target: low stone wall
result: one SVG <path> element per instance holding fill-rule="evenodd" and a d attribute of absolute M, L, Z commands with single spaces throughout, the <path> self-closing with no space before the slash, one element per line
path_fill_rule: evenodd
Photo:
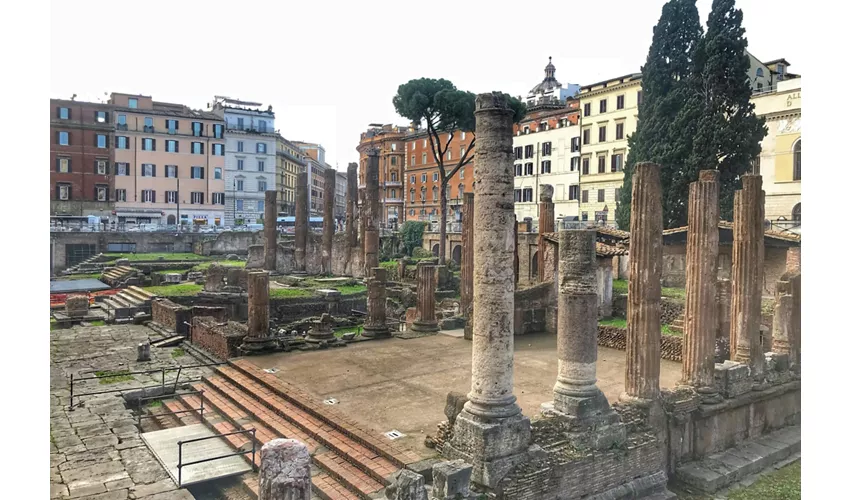
<path fill-rule="evenodd" d="M 660 318 L 661 324 L 671 324 L 683 314 L 684 310 L 684 301 L 675 299 L 662 298 L 660 305 L 661 312 L 661 316 Z"/>
<path fill-rule="evenodd" d="M 610 326 L 600 325 L 598 328 L 598 345 L 600 346 L 622 350 L 625 350 L 626 340 L 626 329 Z M 673 361 L 681 361 L 682 357 L 682 338 L 677 336 L 667 335 L 661 335 L 661 358 Z"/>
<path fill-rule="evenodd" d="M 175 303 L 170 300 L 163 298 L 156 298 L 151 304 L 152 321 L 177 334 L 187 335 L 189 331 L 188 327 L 185 323 L 191 321 L 192 311 L 188 308 Z"/>
<path fill-rule="evenodd" d="M 313 297 L 278 299 L 270 298 L 270 315 L 274 320 L 286 322 L 308 317 L 319 316 L 323 313 L 346 315 L 351 314 L 351 310 L 366 311 L 366 291 L 355 294 L 343 296 L 336 301 L 322 298 Z"/>
<path fill-rule="evenodd" d="M 359 277 L 364 275 L 362 267 L 361 250 L 359 246 L 351 249 L 351 258 L 348 260 L 348 244 L 343 233 L 336 233 L 333 239 L 332 271 L 333 275 L 341 276 L 345 275 Z M 277 252 L 276 270 L 282 274 L 291 274 L 295 269 L 295 244 L 293 235 L 279 236 Z M 317 275 L 322 273 L 321 259 L 322 253 L 322 234 L 309 233 L 307 238 L 306 257 L 306 274 Z M 246 269 L 261 269 L 263 265 L 264 248 L 262 239 L 247 246 L 248 259 Z"/>
<path fill-rule="evenodd" d="M 238 356 L 237 350 L 247 333 L 247 326 L 237 322 L 220 322 L 212 317 L 194 317 L 191 338 L 193 344 L 213 354 L 223 360 Z"/>

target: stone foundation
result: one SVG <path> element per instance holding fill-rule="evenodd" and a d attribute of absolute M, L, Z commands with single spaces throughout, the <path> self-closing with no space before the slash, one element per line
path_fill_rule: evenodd
<path fill-rule="evenodd" d="M 617 327 L 600 325 L 598 329 L 598 337 L 597 341 L 599 346 L 621 350 L 625 350 L 626 340 L 626 329 Z M 661 358 L 673 361 L 681 361 L 682 357 L 682 338 L 670 335 L 661 335 Z"/>
<path fill-rule="evenodd" d="M 233 322 L 221 323 L 210 317 L 194 317 L 193 322 L 191 340 L 193 344 L 213 354 L 223 360 L 238 356 L 237 349 L 243 342 L 244 337 L 248 335 L 248 329 L 244 324 Z"/>
<path fill-rule="evenodd" d="M 189 331 L 189 327 L 184 323 L 191 322 L 193 313 L 190 309 L 163 298 L 153 300 L 151 305 L 152 321 L 172 332 L 183 335 L 188 335 Z"/>

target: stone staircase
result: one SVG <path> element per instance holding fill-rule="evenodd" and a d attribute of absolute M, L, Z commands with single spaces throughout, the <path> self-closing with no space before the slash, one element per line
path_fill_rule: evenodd
<path fill-rule="evenodd" d="M 669 326 L 672 331 L 673 331 L 683 335 L 684 333 L 684 313 L 683 313 L 672 322 Z"/>
<path fill-rule="evenodd" d="M 221 434 L 255 428 L 258 452 L 262 444 L 276 438 L 291 438 L 306 443 L 313 459 L 313 472 L 312 477 L 314 497 L 326 500 L 372 499 L 389 484 L 389 477 L 398 470 L 420 460 L 418 456 L 401 448 L 385 437 L 363 429 L 347 418 L 293 386 L 241 359 L 237 359 L 216 368 L 214 373 L 193 384 L 193 390 L 203 391 L 204 405 L 204 424 Z M 196 412 L 174 415 L 172 413 L 200 407 L 200 395 L 188 394 L 163 403 L 163 411 L 171 413 L 174 421 L 184 425 L 197 422 L 200 415 Z M 225 437 L 234 449 L 249 449 L 250 437 L 244 434 Z M 246 487 L 257 495 L 258 489 L 256 474 L 242 476 Z M 259 452 L 254 463 L 259 466 Z M 250 461 L 250 453 L 245 459 Z"/>
<path fill-rule="evenodd" d="M 102 307 L 106 310 L 108 321 L 119 323 L 131 322 L 136 314 L 140 312 L 151 315 L 151 301 L 157 296 L 136 286 L 131 286 L 109 297 L 102 302 Z"/>
<path fill-rule="evenodd" d="M 134 277 L 137 272 L 137 270 L 129 266 L 119 266 L 117 267 L 107 268 L 103 273 L 100 279 L 106 283 L 113 287 L 117 287 L 128 284 L 127 282 Z"/>
<path fill-rule="evenodd" d="M 102 271 L 106 265 L 100 260 L 103 258 L 103 254 L 99 253 L 73 266 L 66 269 L 61 272 L 62 275 L 83 274 L 98 272 Z"/>

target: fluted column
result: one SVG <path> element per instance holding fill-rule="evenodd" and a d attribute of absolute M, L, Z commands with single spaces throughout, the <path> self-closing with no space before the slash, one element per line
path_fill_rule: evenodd
<path fill-rule="evenodd" d="M 277 236 L 278 232 L 277 221 L 277 191 L 265 191 L 264 222 L 264 269 L 270 271 L 276 271 L 277 247 Z"/>
<path fill-rule="evenodd" d="M 391 335 L 386 323 L 386 292 L 387 270 L 383 268 L 378 267 L 373 269 L 371 277 L 367 278 L 367 315 L 363 331 L 363 337 L 387 337 Z"/>
<path fill-rule="evenodd" d="M 699 180 L 689 185 L 688 224 L 686 258 L 686 291 L 684 337 L 682 356 L 682 383 L 695 388 L 707 401 L 718 399 L 714 381 L 715 340 L 717 329 L 717 263 L 719 251 L 719 191 L 717 170 L 704 170 L 699 173 Z"/>
<path fill-rule="evenodd" d="M 308 221 L 309 213 L 308 205 L 309 201 L 309 196 L 308 176 L 307 172 L 301 172 L 297 174 L 296 193 L 295 234 L 295 267 L 294 271 L 302 273 L 306 271 L 306 250 L 309 227 Z"/>
<path fill-rule="evenodd" d="M 347 169 L 346 214 L 346 239 L 350 250 L 356 247 L 358 238 L 356 222 L 357 217 L 356 215 L 358 195 L 357 163 L 349 163 Z"/>
<path fill-rule="evenodd" d="M 651 401 L 659 397 L 660 357 L 660 339 L 661 333 L 660 312 L 662 256 L 662 217 L 660 165 L 652 163 L 637 163 L 633 176 L 630 229 L 628 301 L 626 347 L 626 370 L 624 400 Z"/>
<path fill-rule="evenodd" d="M 776 283 L 775 292 L 775 304 L 773 320 L 773 351 L 788 355 L 790 367 L 799 372 L 801 339 L 800 334 L 800 309 L 801 275 L 792 265 L 792 270 L 785 272 Z"/>
<path fill-rule="evenodd" d="M 555 206 L 552 198 L 554 191 L 553 186 L 548 184 L 541 184 L 539 187 L 539 215 L 538 232 L 537 255 L 538 282 L 542 282 L 549 278 L 545 276 L 545 248 L 547 244 L 543 234 L 555 232 Z"/>
<path fill-rule="evenodd" d="M 474 250 L 474 193 L 470 192 L 466 192 L 463 197 L 462 218 L 462 247 L 461 270 L 461 313 L 466 320 L 464 331 L 464 338 L 468 340 L 472 339 L 472 317 L 473 296 Z"/>
<path fill-rule="evenodd" d="M 419 264 L 416 269 L 417 275 L 417 318 L 411 326 L 411 330 L 421 332 L 433 332 L 439 329 L 436 319 L 435 310 L 436 266 L 431 265 Z"/>
<path fill-rule="evenodd" d="M 716 355 L 719 355 L 721 362 L 728 360 L 730 355 L 730 339 L 731 317 L 731 280 L 720 277 L 717 281 L 716 306 L 718 321 L 716 337 Z"/>
<path fill-rule="evenodd" d="M 379 226 L 381 218 L 379 192 L 379 163 L 378 150 L 372 149 L 367 152 L 366 186 L 364 202 L 365 214 L 364 260 L 365 270 L 365 276 L 371 276 L 372 270 L 378 267 L 379 261 Z"/>
<path fill-rule="evenodd" d="M 323 221 L 322 244 L 322 270 L 323 274 L 332 274 L 333 242 L 336 226 L 334 218 L 334 206 L 336 186 L 336 169 L 326 169 L 324 173 L 324 204 Z"/>
<path fill-rule="evenodd" d="M 731 326 L 730 334 L 731 338 L 732 360 L 750 365 L 752 376 L 758 379 L 764 374 L 764 356 L 760 341 L 761 307 L 764 251 L 764 195 L 761 175 L 746 175 L 742 177 L 743 189 L 734 193 L 733 232 L 732 276 Z"/>

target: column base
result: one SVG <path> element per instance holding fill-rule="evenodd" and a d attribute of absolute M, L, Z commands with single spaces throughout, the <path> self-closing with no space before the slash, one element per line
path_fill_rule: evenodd
<path fill-rule="evenodd" d="M 265 352 L 274 350 L 279 346 L 275 339 L 268 337 L 245 337 L 243 340 L 243 344 L 239 346 L 239 350 L 247 354 L 252 354 Z"/>
<path fill-rule="evenodd" d="M 619 415 L 608 407 L 606 399 L 606 409 L 599 411 L 594 415 L 588 415 L 583 418 L 557 410 L 555 402 L 542 403 L 541 408 L 543 417 L 557 419 L 564 424 L 564 432 L 569 438 L 570 443 L 577 448 L 585 449 L 605 450 L 626 443 L 627 433 L 626 425 L 621 422 Z"/>
<path fill-rule="evenodd" d="M 386 338 L 393 337 L 389 329 L 386 325 L 376 325 L 374 326 L 364 326 L 361 335 L 368 338 Z"/>
<path fill-rule="evenodd" d="M 332 331 L 330 334 L 323 334 L 315 335 L 308 332 L 308 336 L 304 340 L 309 343 L 313 343 L 330 342 L 335 340 L 335 336 Z"/>
<path fill-rule="evenodd" d="M 491 489 L 495 489 L 503 478 L 515 467 L 529 459 L 529 445 L 531 437 L 530 419 L 521 414 L 506 418 L 488 419 L 473 415 L 465 409 L 458 415 L 453 428 L 451 441 L 443 446 L 443 456 L 449 459 L 462 459 L 473 465 L 472 481 Z"/>
<path fill-rule="evenodd" d="M 439 332 L 439 327 L 437 321 L 417 321 L 419 320 L 413 322 L 410 329 L 415 332 L 425 333 L 432 332 Z"/>

